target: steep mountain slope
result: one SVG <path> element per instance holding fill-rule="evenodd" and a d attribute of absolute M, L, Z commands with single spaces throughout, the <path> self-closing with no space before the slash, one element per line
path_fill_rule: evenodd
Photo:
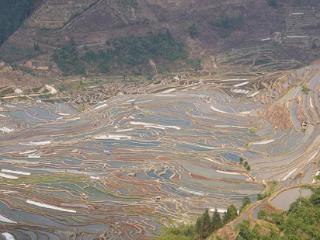
<path fill-rule="evenodd" d="M 36 1 L 32 0 L 18 0 L 20 1 L 12 0 L 5 0 L 0 2 L 0 23 L 1 21 L 0 28 L 0 45 L 22 24 L 26 17 L 28 17 L 31 13 L 35 6 Z"/>
<path fill-rule="evenodd" d="M 222 52 L 228 49 L 251 46 L 259 46 L 266 41 L 271 41 L 279 45 L 281 49 L 278 58 L 293 58 L 301 61 L 313 59 L 318 51 L 309 51 L 313 47 L 319 47 L 317 32 L 320 21 L 317 11 L 319 4 L 315 1 L 281 0 L 277 1 L 263 0 L 242 0 L 214 1 L 204 0 L 200 2 L 193 0 L 176 1 L 166 0 L 79 0 L 75 1 L 59 0 L 47 0 L 38 9 L 26 22 L 1 48 L 1 56 L 5 61 L 18 63 L 32 69 L 45 69 L 52 70 L 56 69 L 52 56 L 56 48 L 61 48 L 73 40 L 78 49 L 80 58 L 90 51 L 106 50 L 113 48 L 112 41 L 135 36 L 144 36 L 151 33 L 156 34 L 162 31 L 169 31 L 176 40 L 184 44 L 191 59 L 200 59 L 211 62 L 217 52 Z M 162 64 L 161 59 L 155 59 L 155 64 Z M 299 12 L 305 13 L 305 15 L 293 14 Z M 118 67 L 112 66 L 112 70 Z M 121 72 L 124 67 L 120 67 Z"/>
<path fill-rule="evenodd" d="M 75 0 L 46 0 L 1 47 L 0 56 L 6 62 L 0 62 L 0 237 L 22 239 L 151 239 L 159 233 L 162 225 L 166 225 L 192 222 L 204 209 L 218 209 L 222 214 L 231 203 L 238 208 L 245 196 L 255 201 L 270 182 L 276 181 L 280 190 L 300 184 L 311 184 L 319 170 L 320 120 L 320 64 L 316 63 L 299 68 L 319 55 L 319 37 L 320 9 L 318 0 Z M 244 212 L 243 219 L 256 213 Z"/>

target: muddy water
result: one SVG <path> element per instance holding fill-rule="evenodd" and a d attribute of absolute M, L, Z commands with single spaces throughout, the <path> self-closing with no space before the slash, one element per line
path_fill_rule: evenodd
<path fill-rule="evenodd" d="M 282 192 L 274 198 L 271 202 L 271 204 L 275 207 L 286 211 L 289 210 L 291 204 L 296 201 L 299 197 L 307 197 L 311 196 L 312 192 L 310 189 L 307 189 L 295 188 L 293 189 L 292 189 Z"/>

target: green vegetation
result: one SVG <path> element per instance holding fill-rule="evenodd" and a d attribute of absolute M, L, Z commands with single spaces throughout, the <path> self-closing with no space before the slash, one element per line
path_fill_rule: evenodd
<path fill-rule="evenodd" d="M 238 215 L 238 213 L 236 207 L 234 205 L 230 205 L 227 210 L 223 219 L 223 223 L 226 224 L 230 222 L 235 219 Z"/>
<path fill-rule="evenodd" d="M 149 59 L 159 59 L 166 60 L 170 62 L 186 57 L 186 52 L 183 44 L 175 40 L 168 30 L 166 32 L 154 34 L 150 34 L 146 36 L 132 36 L 118 39 L 111 41 L 112 53 L 114 57 L 118 64 L 133 66 L 135 66 L 148 63 Z"/>
<path fill-rule="evenodd" d="M 118 3 L 120 6 L 134 8 L 135 10 L 138 6 L 138 4 L 137 0 L 118 0 Z"/>
<path fill-rule="evenodd" d="M 297 5 L 298 6 L 310 6 L 317 5 L 319 4 L 319 0 L 291 0 L 292 3 Z"/>
<path fill-rule="evenodd" d="M 53 55 L 53 59 L 63 73 L 67 75 L 76 74 L 83 74 L 87 72 L 102 73 L 108 72 L 112 67 L 119 68 L 142 68 L 149 63 L 149 60 L 152 59 L 157 61 L 170 63 L 186 57 L 187 55 L 184 45 L 173 38 L 169 31 L 153 34 L 149 34 L 145 36 L 133 36 L 116 39 L 107 42 L 104 50 L 100 50 L 99 52 L 88 50 L 81 55 L 76 47 L 75 43 L 72 41 L 66 44 L 61 48 L 57 49 Z"/>
<path fill-rule="evenodd" d="M 70 42 L 63 46 L 62 48 L 58 49 L 54 52 L 53 59 L 63 73 L 67 75 L 76 74 L 84 74 L 85 72 L 85 68 L 83 63 L 80 58 L 79 53 L 74 42 L 70 40 Z"/>
<path fill-rule="evenodd" d="M 208 210 L 206 210 L 204 214 L 196 220 L 195 230 L 197 234 L 199 239 L 205 239 L 210 235 L 212 231 L 214 226 L 212 224 L 209 214 Z"/>
<path fill-rule="evenodd" d="M 185 226 L 185 225 L 178 227 L 165 229 L 160 236 L 155 239 L 160 240 L 203 240 L 208 238 L 212 233 L 221 228 L 226 224 L 230 222 L 235 219 L 238 215 L 237 209 L 234 205 L 230 205 L 227 210 L 222 219 L 217 210 L 213 213 L 212 217 L 210 217 L 208 209 L 199 217 L 194 225 L 189 225 Z"/>
<path fill-rule="evenodd" d="M 221 228 L 223 225 L 223 223 L 220 215 L 216 209 L 215 212 L 213 214 L 212 219 L 212 223 L 213 231 L 214 231 Z"/>
<path fill-rule="evenodd" d="M 251 169 L 251 168 L 248 162 L 246 161 L 241 157 L 240 158 L 240 164 L 248 171 L 252 170 Z"/>
<path fill-rule="evenodd" d="M 160 237 L 157 237 L 156 240 L 191 240 L 196 239 L 195 234 L 195 227 L 191 225 L 186 225 L 188 226 L 183 226 L 172 228 L 168 228 L 164 230 Z"/>
<path fill-rule="evenodd" d="M 233 32 L 239 29 L 244 25 L 245 21 L 245 19 L 243 15 L 240 15 L 232 16 L 225 15 L 221 17 L 218 20 L 211 22 L 211 25 L 218 29 L 219 30 L 218 33 L 219 33 L 221 37 L 227 37 Z"/>
<path fill-rule="evenodd" d="M 273 8 L 277 8 L 278 6 L 278 0 L 266 0 L 269 6 Z"/>
<path fill-rule="evenodd" d="M 197 59 L 192 59 L 188 60 L 188 62 L 191 66 L 193 69 L 193 70 L 198 71 L 202 70 L 203 68 L 202 64 L 202 60 L 199 58 L 195 58 Z"/>
<path fill-rule="evenodd" d="M 88 69 L 88 72 L 94 72 L 105 73 L 109 72 L 111 60 L 112 60 L 112 55 L 110 51 L 106 51 L 102 50 L 98 52 L 95 52 L 90 50 L 90 51 L 85 52 L 84 57 L 83 55 L 82 59 L 85 63 L 86 69 Z"/>
<path fill-rule="evenodd" d="M 255 134 L 256 133 L 258 129 L 255 127 L 251 127 L 249 130 L 249 131 L 251 134 Z"/>
<path fill-rule="evenodd" d="M 260 200 L 261 200 L 269 196 L 277 190 L 278 183 L 276 181 L 272 181 L 267 183 L 267 186 L 264 192 L 259 194 L 258 193 L 257 199 Z"/>
<path fill-rule="evenodd" d="M 239 234 L 237 238 L 237 240 L 260 240 L 276 240 L 277 238 L 276 239 L 277 234 L 274 229 L 270 229 L 270 232 L 268 236 L 264 236 L 260 235 L 261 229 L 259 225 L 256 225 L 251 229 L 248 221 L 245 221 L 239 225 Z"/>
<path fill-rule="evenodd" d="M 310 89 L 305 85 L 302 86 L 302 91 L 304 94 L 308 94 L 310 91 Z"/>
<path fill-rule="evenodd" d="M 248 206 L 251 204 L 251 201 L 249 197 L 245 197 L 242 202 L 242 207 L 241 205 L 240 211 L 242 211 Z"/>
<path fill-rule="evenodd" d="M 191 38 L 195 38 L 198 37 L 200 32 L 196 24 L 194 23 L 188 27 L 188 32 Z"/>
<path fill-rule="evenodd" d="M 34 5 L 34 0 L 1 0 L 0 3 L 0 45 L 16 30 L 31 13 L 33 9 Z"/>
<path fill-rule="evenodd" d="M 268 213 L 264 211 L 259 213 L 259 218 L 263 219 L 263 223 L 249 225 L 249 222 L 245 221 L 239 225 L 239 231 L 238 240 L 289 240 L 320 239 L 320 189 L 313 189 L 313 195 L 309 199 L 301 198 L 292 204 L 288 212 L 278 213 Z"/>

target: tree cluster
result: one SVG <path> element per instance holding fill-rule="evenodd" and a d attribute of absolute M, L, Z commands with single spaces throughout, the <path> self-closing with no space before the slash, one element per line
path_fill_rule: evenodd
<path fill-rule="evenodd" d="M 141 67 L 149 63 L 150 59 L 167 62 L 173 62 L 187 56 L 184 45 L 172 36 L 168 30 L 160 33 L 151 33 L 145 36 L 130 36 L 107 41 L 104 49 L 99 51 L 87 50 L 81 55 L 74 42 L 70 41 L 62 47 L 56 50 L 53 56 L 53 59 L 63 73 L 67 75 L 78 74 L 82 74 L 90 72 L 99 73 L 105 73 L 109 71 L 111 67 L 119 67 L 124 68 L 137 67 Z"/>
<path fill-rule="evenodd" d="M 308 199 L 304 198 L 300 198 L 291 205 L 289 211 L 282 213 L 268 213 L 265 211 L 261 211 L 258 215 L 259 218 L 270 224 L 263 224 L 265 225 L 255 224 L 250 226 L 249 222 L 245 221 L 239 225 L 239 234 L 236 240 L 289 240 L 320 239 L 320 188 L 313 190 L 312 196 Z"/>
<path fill-rule="evenodd" d="M 231 33 L 235 32 L 234 31 L 238 30 L 243 26 L 245 22 L 245 18 L 243 15 L 239 14 L 238 15 L 232 16 L 227 15 L 223 15 L 216 20 L 210 22 L 211 26 L 215 28 L 218 32 L 221 37 L 229 37 Z"/>
<path fill-rule="evenodd" d="M 34 7 L 34 0 L 1 0 L 0 3 L 0 45 L 19 27 L 27 17 L 31 14 Z"/>
<path fill-rule="evenodd" d="M 252 170 L 251 169 L 251 168 L 248 162 L 246 161 L 241 157 L 240 160 L 240 164 L 248 171 Z"/>
<path fill-rule="evenodd" d="M 203 240 L 210 236 L 214 232 L 230 222 L 235 219 L 238 215 L 238 211 L 234 205 L 230 205 L 227 210 L 225 214 L 221 217 L 220 213 L 216 209 L 211 217 L 210 217 L 208 209 L 202 215 L 198 217 L 196 223 L 193 225 L 184 226 L 173 228 L 166 229 L 159 238 L 155 238 L 158 240 Z"/>

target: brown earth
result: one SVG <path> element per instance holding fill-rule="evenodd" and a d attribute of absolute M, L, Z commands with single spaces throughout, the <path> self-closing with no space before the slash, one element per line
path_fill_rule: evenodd
<path fill-rule="evenodd" d="M 277 8 L 270 7 L 265 0 L 205 0 L 199 1 L 193 0 L 72 0 L 49 0 L 42 3 L 20 29 L 10 37 L 8 41 L 0 47 L 1 58 L 8 62 L 16 64 L 34 72 L 42 74 L 48 71 L 58 73 L 57 67 L 52 63 L 51 56 L 54 50 L 72 39 L 76 42 L 79 49 L 98 49 L 104 46 L 107 40 L 125 36 L 143 35 L 149 32 L 156 32 L 163 29 L 168 29 L 175 38 L 185 43 L 192 58 L 200 57 L 205 60 L 210 59 L 219 52 L 235 48 L 260 45 L 262 39 L 278 36 L 276 33 L 284 34 L 288 28 L 287 15 L 293 5 L 294 0 L 280 0 Z M 241 15 L 244 21 L 225 35 L 225 30 L 221 29 L 214 24 L 224 18 L 233 18 Z M 279 57 L 304 59 L 315 51 L 299 51 L 291 47 L 282 52 Z M 191 38 L 188 29 L 193 23 L 199 31 L 198 37 Z M 40 51 L 33 50 L 35 42 L 40 46 Z M 309 24 L 313 25 L 319 23 L 315 20 Z"/>

